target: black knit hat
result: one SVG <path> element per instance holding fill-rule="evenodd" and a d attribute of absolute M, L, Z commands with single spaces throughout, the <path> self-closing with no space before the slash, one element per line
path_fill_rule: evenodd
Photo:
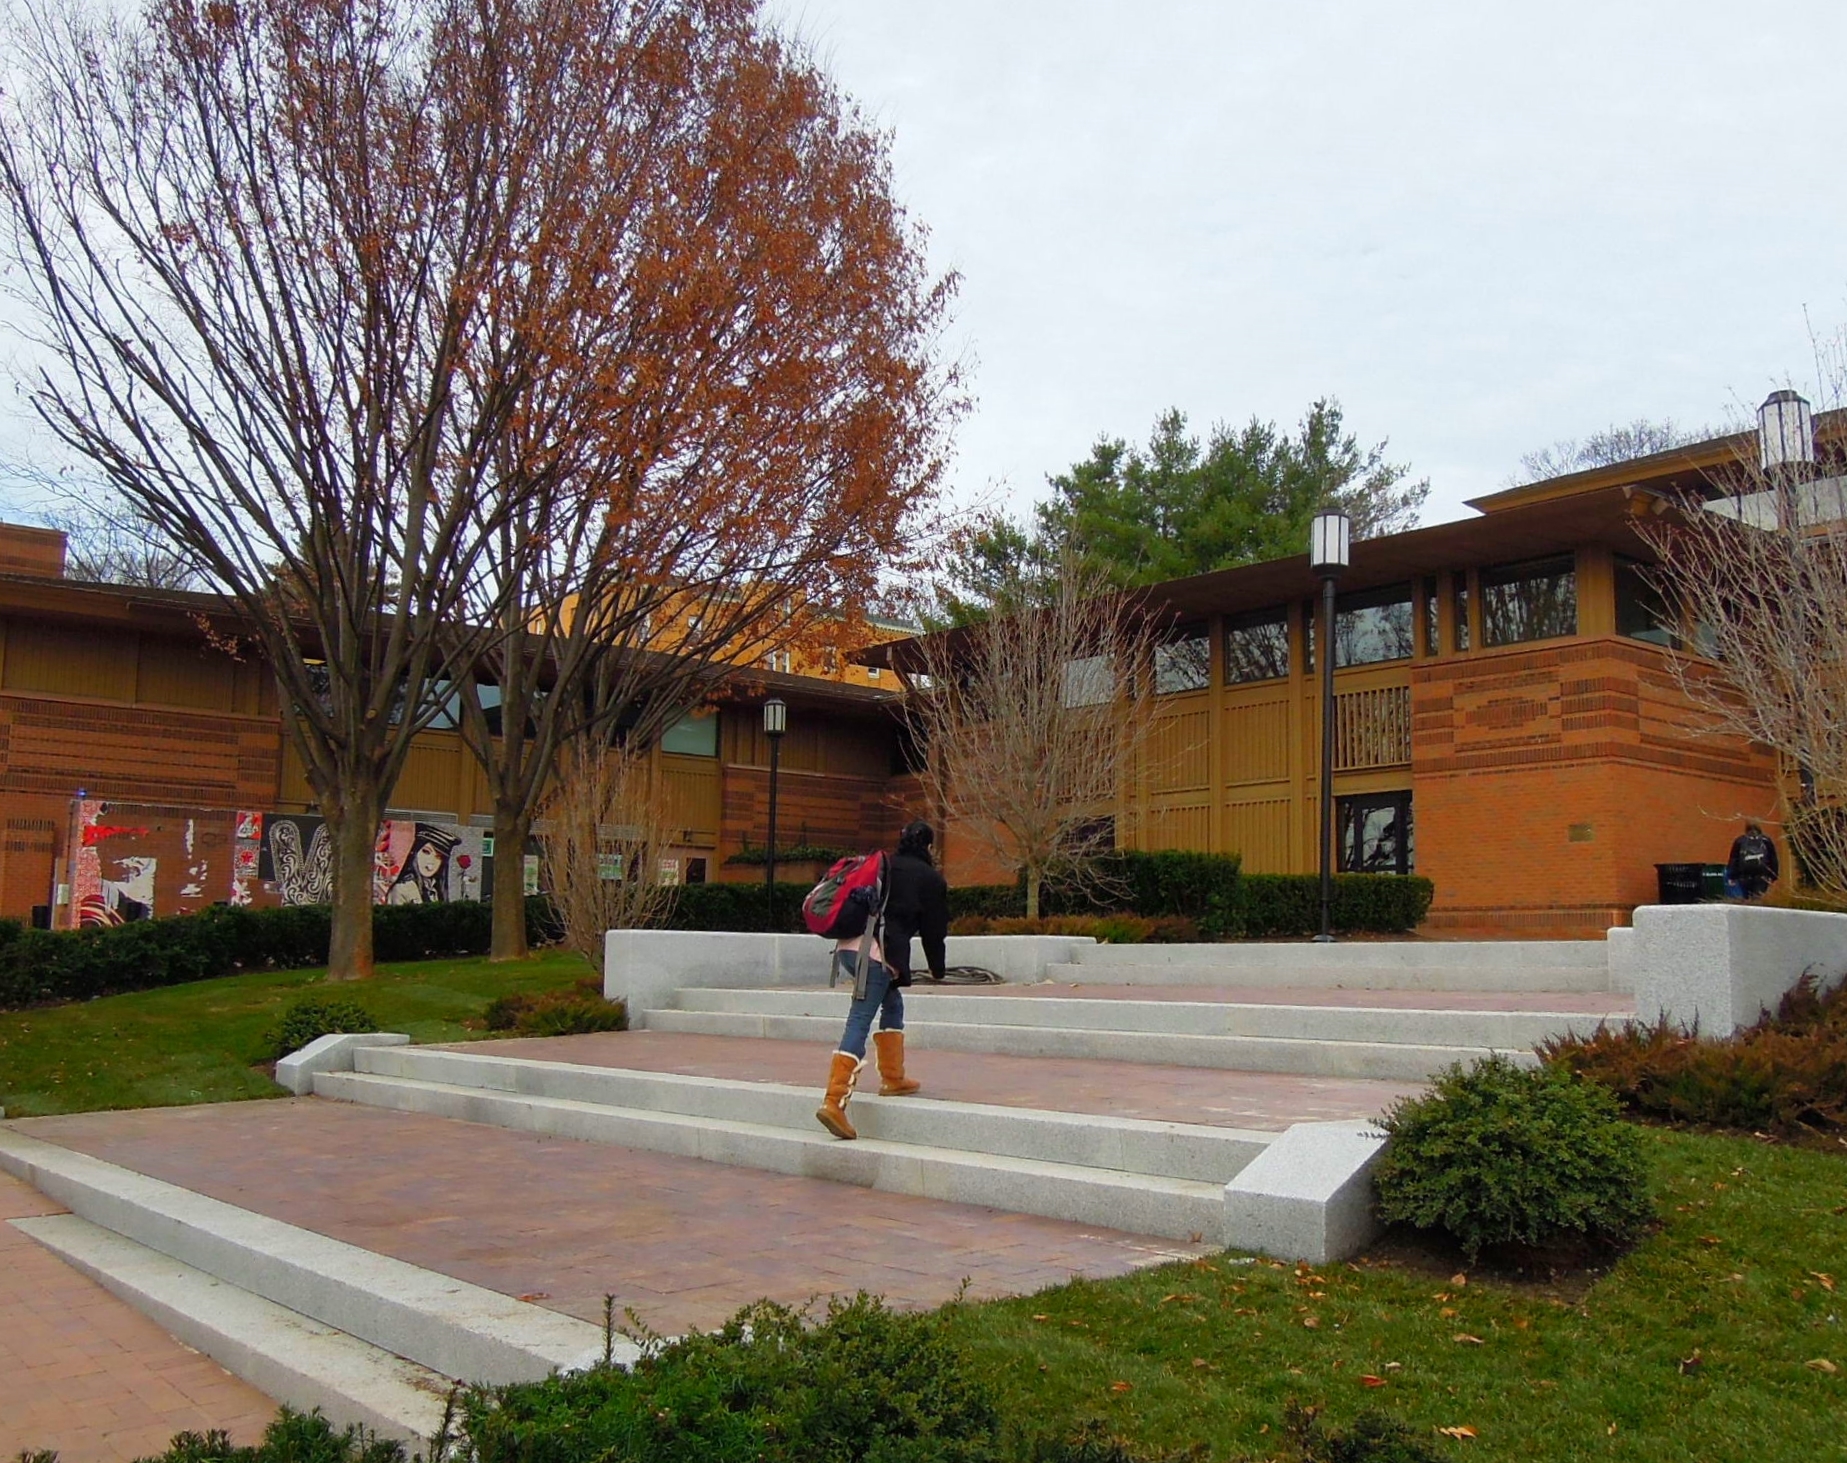
<path fill-rule="evenodd" d="M 933 831 L 928 823 L 920 819 L 908 823 L 900 833 L 897 844 L 898 853 L 927 857 L 934 840 Z"/>

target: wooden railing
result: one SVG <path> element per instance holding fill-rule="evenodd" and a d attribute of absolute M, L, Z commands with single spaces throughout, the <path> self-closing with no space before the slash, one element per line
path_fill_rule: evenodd
<path fill-rule="evenodd" d="M 1407 764 L 1411 759 L 1411 717 L 1409 688 L 1401 686 L 1357 691 L 1336 695 L 1334 768 L 1338 771 L 1351 771 Z"/>

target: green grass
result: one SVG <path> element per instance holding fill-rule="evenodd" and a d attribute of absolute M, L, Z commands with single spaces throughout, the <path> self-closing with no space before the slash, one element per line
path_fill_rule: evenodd
<path fill-rule="evenodd" d="M 1847 1460 L 1847 1157 L 1737 1139 L 1648 1130 L 1664 1225 L 1577 1300 L 1397 1266 L 1296 1267 L 1225 1256 L 963 1309 L 955 1323 L 1015 1414 L 1043 1419 L 1099 1417 L 1139 1444 L 1166 1448 L 1206 1441 L 1215 1460 L 1275 1457 L 1286 1403 L 1320 1406 L 1336 1426 L 1368 1407 L 1398 1414 L 1456 1458 L 1519 1460 L 1802 1460 Z M 1447 1442 L 1430 1429 L 1473 1427 L 1475 1439 Z M 1840 1368 L 1833 1374 L 1806 1365 L 1819 1358 Z"/>
<path fill-rule="evenodd" d="M 311 993 L 356 1001 L 386 1029 L 407 1032 L 419 1043 L 462 1040 L 478 1035 L 460 1024 L 502 993 L 560 988 L 589 973 L 587 963 L 569 952 L 544 951 L 523 962 L 491 964 L 484 958 L 427 961 L 381 966 L 372 980 L 329 984 L 320 970 L 253 973 L 33 1010 L 0 1013 L 0 1102 L 9 1117 L 105 1109 L 173 1105 L 287 1095 L 262 1069 L 261 1035 L 292 1001 Z"/>

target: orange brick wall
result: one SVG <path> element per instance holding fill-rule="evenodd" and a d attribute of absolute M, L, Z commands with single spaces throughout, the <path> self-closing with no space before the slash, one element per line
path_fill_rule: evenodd
<path fill-rule="evenodd" d="M 1418 871 L 1435 881 L 1432 929 L 1492 928 L 1505 933 L 1592 935 L 1626 919 L 1630 906 L 1655 899 L 1657 861 L 1722 862 L 1744 818 L 1767 819 L 1777 806 L 1773 764 L 1764 753 L 1703 731 L 1699 715 L 1681 697 L 1658 649 L 1613 637 L 1530 646 L 1421 665 L 1413 673 L 1413 791 Z"/>

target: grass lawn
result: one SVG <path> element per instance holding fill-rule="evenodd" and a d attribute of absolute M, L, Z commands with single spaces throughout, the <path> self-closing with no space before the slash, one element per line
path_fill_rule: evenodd
<path fill-rule="evenodd" d="M 1319 1407 L 1337 1427 L 1368 1407 L 1397 1414 L 1455 1458 L 1550 1460 L 1845 1460 L 1847 1451 L 1847 1147 L 1840 1155 L 1649 1129 L 1663 1227 L 1590 1288 L 1570 1297 L 1395 1264 L 1296 1267 L 1227 1256 L 965 1309 L 956 1323 L 1005 1394 L 1009 1408 L 1037 1418 L 1100 1417 L 1123 1436 L 1159 1448 L 1207 1441 L 1214 1460 L 1287 1456 L 1277 1436 L 1287 1402 Z M 1472 1428 L 1474 1436 L 1446 1442 L 1436 1428 Z"/>
<path fill-rule="evenodd" d="M 171 1105 L 287 1095 L 261 1068 L 261 1036 L 293 1001 L 311 992 L 358 1002 L 386 1029 L 408 1032 L 416 1042 L 457 1041 L 476 1035 L 460 1025 L 501 993 L 561 988 L 589 973 L 589 965 L 573 953 L 548 949 L 523 962 L 491 964 L 484 958 L 427 961 L 381 966 L 370 981 L 327 984 L 321 969 L 254 973 L 33 1010 L 0 1013 L 0 1104 L 10 1117 L 102 1109 Z"/>

